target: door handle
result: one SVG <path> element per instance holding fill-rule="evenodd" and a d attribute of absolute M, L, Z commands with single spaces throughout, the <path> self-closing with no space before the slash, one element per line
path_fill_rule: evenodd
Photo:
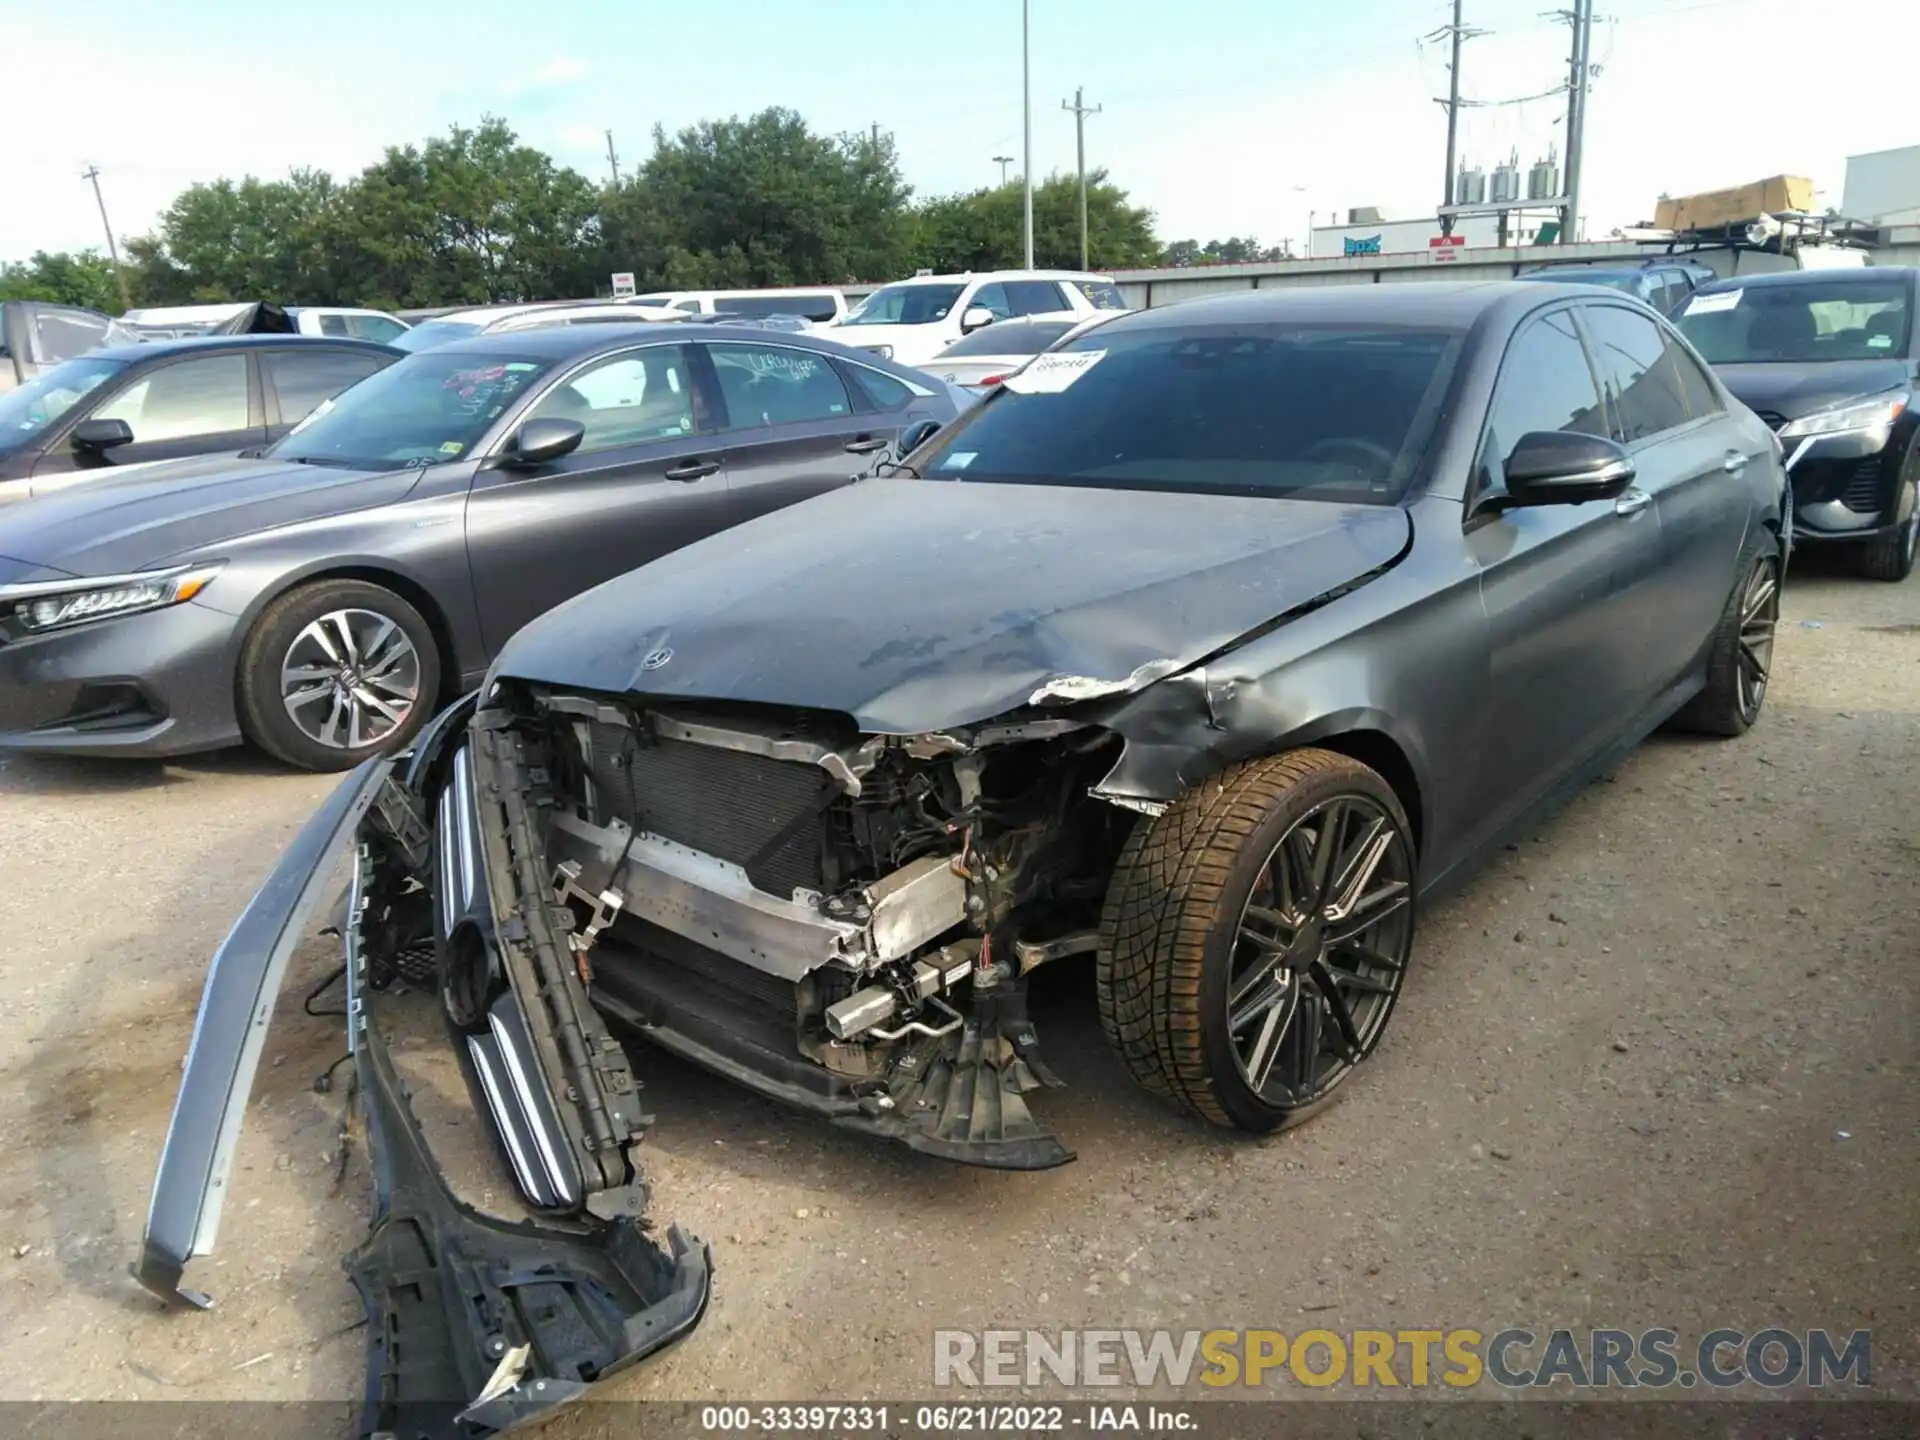
<path fill-rule="evenodd" d="M 848 454 L 869 454 L 885 448 L 891 442 L 884 437 L 861 436 L 846 443 L 843 448 Z"/>
<path fill-rule="evenodd" d="M 1729 451 L 1723 459 L 1722 467 L 1727 473 L 1736 474 L 1745 469 L 1749 462 L 1749 457 L 1737 451 Z"/>
<path fill-rule="evenodd" d="M 670 468 L 663 472 L 666 479 L 681 482 L 695 481 L 718 472 L 721 467 L 719 462 L 705 459 L 695 459 Z"/>
<path fill-rule="evenodd" d="M 1616 498 L 1615 513 L 1622 516 L 1634 514 L 1646 508 L 1652 503 L 1653 497 L 1649 493 L 1635 489 L 1630 489 Z"/>

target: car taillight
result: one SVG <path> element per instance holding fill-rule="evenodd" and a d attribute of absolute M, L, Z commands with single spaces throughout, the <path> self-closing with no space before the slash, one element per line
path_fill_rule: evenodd
<path fill-rule="evenodd" d="M 975 382 L 978 387 L 985 388 L 1002 384 L 1007 377 L 1003 374 L 995 374 Z"/>

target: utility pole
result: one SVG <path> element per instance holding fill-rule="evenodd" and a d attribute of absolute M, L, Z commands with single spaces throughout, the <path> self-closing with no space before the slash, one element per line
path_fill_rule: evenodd
<path fill-rule="evenodd" d="M 1453 0 L 1451 24 L 1425 37 L 1430 40 L 1446 34 L 1450 39 L 1449 90 L 1448 98 L 1440 102 L 1447 113 L 1446 166 L 1442 205 L 1443 209 L 1456 203 L 1455 184 L 1457 157 L 1458 115 L 1463 103 L 1460 97 L 1461 48 L 1464 41 L 1488 32 L 1466 28 L 1463 21 L 1463 0 Z M 1443 213 L 1440 217 L 1442 235 L 1451 235 L 1455 218 Z"/>
<path fill-rule="evenodd" d="M 1023 202 L 1024 269 L 1032 270 L 1035 265 L 1033 191 L 1031 99 L 1030 90 L 1030 0 L 1022 0 L 1022 92 L 1023 126 Z"/>
<path fill-rule="evenodd" d="M 611 170 L 613 187 L 617 188 L 620 182 L 617 157 L 612 130 L 608 129 L 605 133 L 607 142 L 607 154 Z"/>
<path fill-rule="evenodd" d="M 119 294 L 124 310 L 131 310 L 130 300 L 126 278 L 118 257 L 117 244 L 106 209 L 99 181 L 100 174 L 97 165 L 91 165 L 80 177 L 90 182 L 93 186 Z"/>
<path fill-rule="evenodd" d="M 873 149 L 877 152 L 880 144 L 880 123 L 876 121 L 871 123 L 870 132 L 870 142 Z"/>
<path fill-rule="evenodd" d="M 1076 161 L 1078 177 L 1078 190 L 1080 266 L 1083 271 L 1089 268 L 1088 210 L 1084 136 L 1084 122 L 1088 114 L 1101 114 L 1102 106 L 1084 106 L 1082 87 L 1077 87 L 1072 104 L 1062 101 L 1062 109 L 1074 113 L 1076 124 Z"/>
<path fill-rule="evenodd" d="M 1000 166 L 1000 184 L 1003 189 L 1008 183 L 1007 167 L 1016 157 L 1001 155 L 992 156 L 992 161 Z"/>
<path fill-rule="evenodd" d="M 1581 169 L 1585 127 L 1593 11 L 1592 0 L 1571 0 L 1572 12 L 1562 12 L 1571 22 L 1573 36 L 1570 63 L 1565 174 L 1566 201 L 1559 238 L 1561 245 L 1574 243 L 1578 221 Z"/>

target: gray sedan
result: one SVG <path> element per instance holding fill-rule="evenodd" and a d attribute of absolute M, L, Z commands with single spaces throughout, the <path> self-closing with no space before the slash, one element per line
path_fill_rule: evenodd
<path fill-rule="evenodd" d="M 613 324 L 480 337 L 412 356 L 350 389 L 257 458 L 181 461 L 10 508 L 0 520 L 0 749 L 166 756 L 250 741 L 295 766 L 335 770 L 406 743 L 440 703 L 479 682 L 492 656 L 521 625 L 581 591 L 706 535 L 845 483 L 906 432 L 948 422 L 957 413 L 952 391 L 918 372 L 811 337 L 708 327 Z"/>

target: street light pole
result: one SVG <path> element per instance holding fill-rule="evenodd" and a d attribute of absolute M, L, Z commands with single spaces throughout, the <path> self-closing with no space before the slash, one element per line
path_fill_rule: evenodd
<path fill-rule="evenodd" d="M 1032 133 L 1030 87 L 1030 0 L 1022 0 L 1023 170 L 1024 252 L 1024 267 L 1031 270 L 1035 265 L 1032 154 Z"/>
<path fill-rule="evenodd" d="M 992 161 L 1000 166 L 1000 185 L 1004 188 L 1008 183 L 1007 166 L 1013 162 L 1016 157 L 1001 155 L 992 156 Z"/>

